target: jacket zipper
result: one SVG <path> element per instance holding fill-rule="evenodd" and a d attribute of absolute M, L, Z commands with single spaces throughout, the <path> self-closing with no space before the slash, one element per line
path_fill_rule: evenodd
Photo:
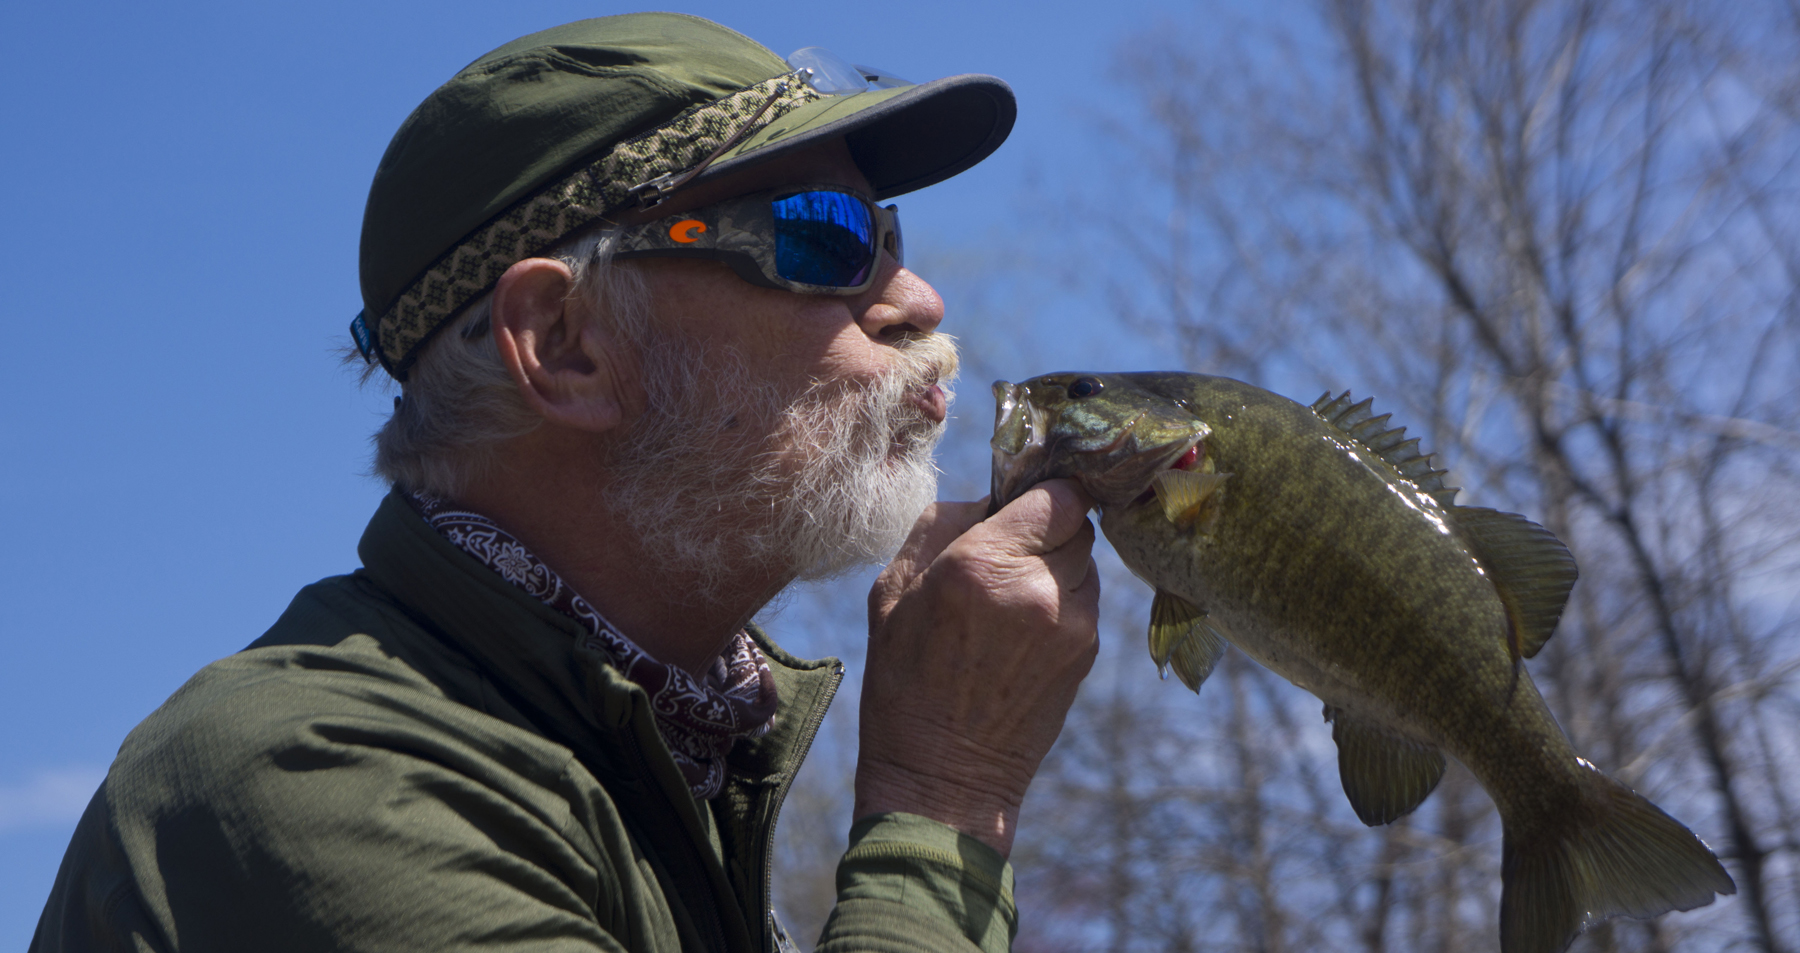
<path fill-rule="evenodd" d="M 763 946 L 767 953 L 773 953 L 773 902 L 772 883 L 776 828 L 782 806 L 813 743 L 844 676 L 844 666 L 839 662 L 833 668 L 830 680 L 808 714 L 800 735 L 801 743 L 790 763 L 793 767 L 787 772 L 774 793 L 769 822 L 766 826 L 766 842 L 763 846 L 764 866 L 761 886 L 764 921 L 762 925 Z"/>

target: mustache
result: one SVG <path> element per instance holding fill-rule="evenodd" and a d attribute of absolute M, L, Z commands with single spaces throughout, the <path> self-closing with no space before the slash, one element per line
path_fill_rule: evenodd
<path fill-rule="evenodd" d="M 773 465 L 764 474 L 782 472 L 782 465 L 775 462 L 798 450 L 804 457 L 880 460 L 897 450 L 928 453 L 943 432 L 943 424 L 928 416 L 917 401 L 934 384 L 943 391 L 947 405 L 953 398 L 953 382 L 960 363 L 953 337 L 934 333 L 909 333 L 890 342 L 895 349 L 885 370 L 875 377 L 863 380 L 815 381 L 807 390 L 785 406 L 775 441 L 758 458 Z"/>
<path fill-rule="evenodd" d="M 912 391 L 921 391 L 935 384 L 943 390 L 948 401 L 952 396 L 952 387 L 960 368 L 960 359 L 953 335 L 934 332 L 907 332 L 896 337 L 892 343 L 897 353 L 896 367 L 891 373 L 910 385 Z"/>
<path fill-rule="evenodd" d="M 921 423 L 936 425 L 919 413 L 911 401 L 933 386 L 939 387 L 948 403 L 954 400 L 954 385 L 960 366 L 960 360 L 954 337 L 934 332 L 907 332 L 889 341 L 894 350 L 889 367 L 879 376 L 866 381 L 842 382 L 834 388 L 828 384 L 815 385 L 809 398 L 826 399 L 825 390 L 833 390 L 840 401 L 848 392 L 855 392 L 866 412 L 888 417 L 917 415 Z"/>

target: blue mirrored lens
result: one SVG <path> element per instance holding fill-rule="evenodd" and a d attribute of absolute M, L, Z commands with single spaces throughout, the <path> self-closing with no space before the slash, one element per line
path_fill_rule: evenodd
<path fill-rule="evenodd" d="M 773 200 L 772 205 L 775 230 L 777 273 L 787 280 L 829 287 L 854 287 L 864 282 L 875 259 L 874 224 L 869 207 L 854 195 L 839 192 L 819 191 L 798 193 Z"/>

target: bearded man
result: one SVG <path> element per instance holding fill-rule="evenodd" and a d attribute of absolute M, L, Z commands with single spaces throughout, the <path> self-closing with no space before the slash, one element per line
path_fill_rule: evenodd
<path fill-rule="evenodd" d="M 75 833 L 32 950 L 774 950 L 791 948 L 769 905 L 775 815 L 840 678 L 840 664 L 789 657 L 749 620 L 788 584 L 898 554 L 873 587 L 853 825 L 820 950 L 1006 949 L 1017 926 L 1007 864 L 1021 800 L 1094 656 L 1097 593 L 1085 499 L 1067 483 L 1045 484 L 985 521 L 982 503 L 936 503 L 932 460 L 956 363 L 935 291 L 903 267 L 897 213 L 874 203 L 969 168 L 999 145 L 1014 118 L 1010 89 L 988 76 L 909 85 L 810 51 L 803 70 L 715 23 L 666 13 L 584 20 L 510 42 L 462 70 L 406 120 L 379 166 L 365 215 L 358 347 L 404 385 L 393 416 L 377 436 L 376 470 L 394 485 L 361 540 L 362 569 L 306 587 L 275 625 L 243 652 L 208 666 L 132 733 Z"/>

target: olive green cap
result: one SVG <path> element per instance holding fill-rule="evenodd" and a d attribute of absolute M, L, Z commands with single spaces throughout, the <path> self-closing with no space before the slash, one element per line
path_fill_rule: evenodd
<path fill-rule="evenodd" d="M 467 304 L 488 291 L 506 269 L 601 219 L 639 204 L 632 187 L 691 169 L 739 135 L 694 181 L 704 181 L 760 164 L 822 139 L 842 137 L 880 199 L 938 182 L 984 159 L 1006 138 L 1016 113 L 1011 89 L 994 77 L 972 75 L 839 96 L 819 94 L 779 56 L 742 35 L 704 19 L 672 13 L 643 13 L 578 21 L 517 39 L 472 62 L 434 92 L 402 123 L 376 170 L 365 212 L 359 259 L 364 312 L 358 319 L 358 342 L 402 381 L 421 344 Z"/>

